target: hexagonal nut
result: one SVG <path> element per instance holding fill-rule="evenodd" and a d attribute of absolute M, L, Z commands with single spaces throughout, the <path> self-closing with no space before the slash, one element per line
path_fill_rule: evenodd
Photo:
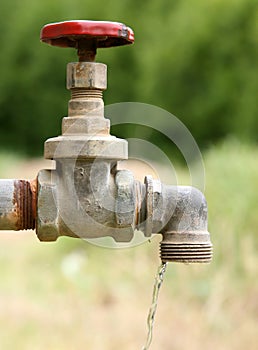
<path fill-rule="evenodd" d="M 146 237 L 150 237 L 152 233 L 157 233 L 157 227 L 160 227 L 161 222 L 159 220 L 159 211 L 163 211 L 162 202 L 161 190 L 162 190 L 161 182 L 159 180 L 153 179 L 151 175 L 147 175 L 146 177 L 145 175 L 144 183 L 146 187 L 145 202 L 146 200 L 146 217 L 144 229 L 144 233 Z"/>
<path fill-rule="evenodd" d="M 115 177 L 115 182 L 117 187 L 116 210 L 115 217 L 116 215 L 116 222 L 119 227 L 125 227 L 134 225 L 135 205 L 135 200 L 134 179 L 133 175 L 130 171 L 126 170 L 118 170 Z"/>
<path fill-rule="evenodd" d="M 91 135 L 67 135 L 49 139 L 45 141 L 44 150 L 44 157 L 47 159 L 74 158 L 76 159 L 81 158 L 88 158 L 93 159 L 93 158 L 118 160 L 127 159 L 128 155 L 128 144 L 126 140 L 117 138 L 111 136 Z"/>
<path fill-rule="evenodd" d="M 56 170 L 41 170 L 38 175 L 38 195 L 37 212 L 36 233 L 40 241 L 55 241 L 59 237 L 58 222 L 58 212 L 56 204 L 56 186 L 53 180 L 53 172 Z"/>
<path fill-rule="evenodd" d="M 92 62 L 75 62 L 77 63 L 71 62 L 73 63 L 68 63 L 67 68 L 67 89 L 79 88 L 94 89 L 105 90 L 107 87 L 107 67 L 105 64 Z"/>
<path fill-rule="evenodd" d="M 77 99 L 72 99 L 69 101 L 68 110 L 68 117 L 75 117 L 79 118 L 86 117 L 94 117 L 90 119 L 101 117 L 101 118 L 104 118 L 104 103 L 102 99 L 100 98 L 91 98 L 85 97 L 87 98 Z"/>
<path fill-rule="evenodd" d="M 151 227 L 152 233 L 160 232 L 159 231 L 163 225 L 162 219 L 164 211 L 162 192 L 162 185 L 160 181 L 161 180 L 154 179 L 153 180 L 151 176 L 147 176 L 146 183 L 148 196 L 147 201 L 147 203 L 151 204 L 151 208 L 152 212 L 148 215 L 150 215 L 149 220 L 150 218 L 152 229 Z M 148 204 L 147 207 L 148 209 Z"/>
<path fill-rule="evenodd" d="M 85 117 L 77 118 L 68 117 L 64 117 L 62 121 L 62 134 L 65 135 L 79 134 L 100 135 L 98 134 L 104 135 L 102 134 L 107 135 L 109 134 L 110 122 L 108 119 L 102 118 L 89 118 Z"/>

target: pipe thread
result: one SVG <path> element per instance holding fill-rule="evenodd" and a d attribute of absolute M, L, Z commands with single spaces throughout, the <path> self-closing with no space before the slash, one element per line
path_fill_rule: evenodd
<path fill-rule="evenodd" d="M 14 195 L 14 203 L 16 207 L 17 215 L 17 230 L 21 230 L 34 229 L 35 227 L 35 220 L 34 201 L 35 199 L 32 191 L 30 182 L 25 180 L 16 180 L 14 184 L 15 188 Z"/>
<path fill-rule="evenodd" d="M 103 94 L 101 90 L 93 89 L 78 88 L 74 88 L 72 89 L 71 90 L 71 98 L 74 99 L 78 99 L 95 98 L 101 98 L 102 100 Z"/>
<path fill-rule="evenodd" d="M 186 244 L 188 243 L 177 244 L 168 242 L 162 243 L 161 241 L 160 246 L 160 255 L 162 262 L 170 262 L 193 263 L 209 263 L 212 258 L 212 244 Z"/>

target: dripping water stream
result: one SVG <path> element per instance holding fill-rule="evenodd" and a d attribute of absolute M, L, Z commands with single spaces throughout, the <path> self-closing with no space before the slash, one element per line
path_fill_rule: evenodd
<path fill-rule="evenodd" d="M 153 334 L 153 330 L 154 322 L 157 306 L 160 289 L 163 282 L 164 276 L 166 270 L 167 264 L 166 262 L 162 262 L 159 267 L 157 273 L 155 277 L 154 288 L 153 287 L 152 301 L 147 319 L 147 323 L 148 331 L 147 335 L 146 342 L 142 350 L 148 350 L 151 344 Z"/>

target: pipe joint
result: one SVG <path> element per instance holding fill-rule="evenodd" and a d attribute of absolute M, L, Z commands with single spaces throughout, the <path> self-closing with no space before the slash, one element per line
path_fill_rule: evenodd
<path fill-rule="evenodd" d="M 163 220 L 165 220 L 165 224 L 161 231 L 163 238 L 160 244 L 160 254 L 162 262 L 168 262 L 170 261 L 188 263 L 203 262 L 210 262 L 212 257 L 212 245 L 210 239 L 210 235 L 207 229 L 207 204 L 203 193 L 194 187 L 186 186 L 164 186 L 164 194 L 165 204 Z"/>

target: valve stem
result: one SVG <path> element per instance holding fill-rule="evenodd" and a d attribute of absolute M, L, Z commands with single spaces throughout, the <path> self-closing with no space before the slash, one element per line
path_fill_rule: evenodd
<path fill-rule="evenodd" d="M 84 39 L 78 40 L 77 45 L 77 51 L 78 57 L 80 62 L 94 62 L 97 50 L 97 43 L 96 39 L 93 39 L 91 40 L 87 38 L 88 39 Z"/>
<path fill-rule="evenodd" d="M 74 88 L 70 90 L 71 92 L 71 99 L 75 99 L 92 98 L 101 98 L 102 100 L 103 94 L 101 90 L 94 89 L 78 88 Z"/>

